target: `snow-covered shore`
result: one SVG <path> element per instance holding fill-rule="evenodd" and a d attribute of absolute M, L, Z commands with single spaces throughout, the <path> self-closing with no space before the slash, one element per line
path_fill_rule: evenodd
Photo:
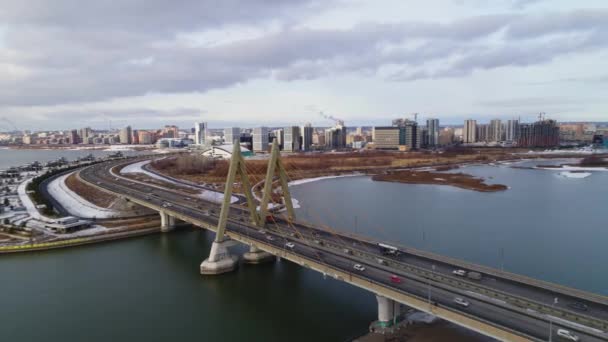
<path fill-rule="evenodd" d="M 61 203 L 61 204 L 71 215 L 79 217 L 90 218 L 112 218 L 121 214 L 117 211 L 105 208 L 99 207 L 89 202 L 68 188 L 64 181 L 73 173 L 70 173 L 65 175 L 58 177 L 48 184 L 48 191 L 51 196 Z"/>
<path fill-rule="evenodd" d="M 320 177 L 295 180 L 288 183 L 288 186 L 295 186 L 309 183 L 327 179 L 341 178 L 348 177 L 365 176 L 364 174 L 358 173 L 355 173 L 351 174 L 340 175 L 330 176 L 324 176 Z"/>
<path fill-rule="evenodd" d="M 40 221 L 47 222 L 51 223 L 55 221 L 55 220 L 42 215 L 40 213 L 33 202 L 30 198 L 27 193 L 27 186 L 33 179 L 29 179 L 22 182 L 18 187 L 18 194 L 21 201 L 23 205 L 26 209 L 30 217 Z"/>
<path fill-rule="evenodd" d="M 571 172 L 567 171 L 565 172 L 561 172 L 557 175 L 568 178 L 572 178 L 579 179 L 586 178 L 592 175 L 592 173 L 590 172 Z"/>
<path fill-rule="evenodd" d="M 591 171 L 589 172 L 600 171 L 607 172 L 608 168 L 604 167 L 589 167 L 569 166 L 565 165 L 563 166 L 554 168 L 540 167 L 535 167 L 535 169 L 547 170 L 560 171 Z"/>
<path fill-rule="evenodd" d="M 127 165 L 127 166 L 121 169 L 120 174 L 127 174 L 140 173 L 152 178 L 160 180 L 169 183 L 184 187 L 187 187 L 195 190 L 200 191 L 199 197 L 205 200 L 217 203 L 222 203 L 224 198 L 224 194 L 220 192 L 209 190 L 203 189 L 183 183 L 174 180 L 169 177 L 164 177 L 152 172 L 150 172 L 143 167 L 150 163 L 150 160 L 143 161 Z M 231 203 L 235 203 L 239 200 L 238 197 L 232 196 Z"/>

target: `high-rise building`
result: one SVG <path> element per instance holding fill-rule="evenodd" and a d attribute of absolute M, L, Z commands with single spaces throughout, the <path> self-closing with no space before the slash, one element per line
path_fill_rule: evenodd
<path fill-rule="evenodd" d="M 305 151 L 310 151 L 313 143 L 313 134 L 314 130 L 311 124 L 312 123 L 306 123 L 301 129 L 301 134 L 302 140 L 301 149 Z"/>
<path fill-rule="evenodd" d="M 230 127 L 224 129 L 224 142 L 227 144 L 232 144 L 236 141 L 240 142 L 241 133 L 241 129 L 238 127 Z"/>
<path fill-rule="evenodd" d="M 293 152 L 301 150 L 300 143 L 300 126 L 290 126 L 283 129 L 284 135 L 283 151 Z"/>
<path fill-rule="evenodd" d="M 417 149 L 421 147 L 422 139 L 422 130 L 419 129 L 417 122 L 407 119 L 397 119 L 392 121 L 393 126 L 399 127 L 400 131 L 399 140 L 399 145 L 404 146 L 408 149 Z"/>
<path fill-rule="evenodd" d="M 381 127 L 373 127 L 372 134 L 372 139 L 374 144 L 374 148 L 379 149 L 398 149 L 400 145 L 400 137 L 401 131 L 399 127 L 389 126 L 383 126 Z"/>
<path fill-rule="evenodd" d="M 162 134 L 163 138 L 179 138 L 179 130 L 177 126 L 173 125 L 166 125 L 164 129 Z"/>
<path fill-rule="evenodd" d="M 137 133 L 138 133 L 138 138 L 139 144 L 144 144 L 149 145 L 155 143 L 155 141 L 153 133 L 146 131 L 139 130 Z"/>
<path fill-rule="evenodd" d="M 131 126 L 127 126 L 120 130 L 119 137 L 120 143 L 123 144 L 132 144 L 132 131 Z"/>
<path fill-rule="evenodd" d="M 253 129 L 253 150 L 256 152 L 267 152 L 269 147 L 269 131 L 267 127 L 257 127 Z"/>
<path fill-rule="evenodd" d="M 476 126 L 476 142 L 486 142 L 490 141 L 490 125 L 488 124 L 479 124 L 477 125 Z"/>
<path fill-rule="evenodd" d="M 502 127 L 503 129 L 502 123 L 500 119 L 494 119 L 490 121 L 488 134 L 487 141 L 494 142 L 502 141 L 503 131 Z"/>
<path fill-rule="evenodd" d="M 466 143 L 475 143 L 477 140 L 477 131 L 476 127 L 477 125 L 476 120 L 469 119 L 465 121 L 463 129 L 463 142 Z"/>
<path fill-rule="evenodd" d="M 71 130 L 70 133 L 69 140 L 71 144 L 76 144 L 80 143 L 80 139 L 78 133 L 79 132 L 75 129 L 73 130 Z"/>
<path fill-rule="evenodd" d="M 208 134 L 208 126 L 206 122 L 196 122 L 194 125 L 194 143 L 197 145 L 206 145 L 208 144 L 207 140 Z"/>
<path fill-rule="evenodd" d="M 346 147 L 346 140 L 347 130 L 342 121 L 339 121 L 336 126 L 325 131 L 325 146 L 333 149 L 342 148 Z"/>
<path fill-rule="evenodd" d="M 554 147 L 559 145 L 559 127 L 556 121 L 548 119 L 549 120 L 543 120 L 530 124 L 520 124 L 519 135 L 517 142 L 517 146 L 528 147 Z"/>
<path fill-rule="evenodd" d="M 507 123 L 506 127 L 505 140 L 511 142 L 517 141 L 518 140 L 519 128 L 519 121 L 517 120 L 508 120 Z"/>
<path fill-rule="evenodd" d="M 427 119 L 427 142 L 428 146 L 435 146 L 439 144 L 439 121 L 438 119 L 430 118 L 431 119 Z"/>
<path fill-rule="evenodd" d="M 89 139 L 93 138 L 92 133 L 92 131 L 90 127 L 80 128 L 80 132 L 79 134 L 81 143 L 86 144 L 90 143 L 89 142 Z"/>

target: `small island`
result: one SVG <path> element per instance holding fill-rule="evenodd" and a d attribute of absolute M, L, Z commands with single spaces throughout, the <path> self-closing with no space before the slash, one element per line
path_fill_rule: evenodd
<path fill-rule="evenodd" d="M 375 181 L 395 182 L 411 184 L 424 184 L 445 185 L 449 185 L 465 189 L 483 192 L 494 192 L 508 190 L 507 186 L 500 184 L 486 184 L 483 179 L 475 177 L 471 175 L 462 173 L 443 173 L 427 171 L 397 171 L 374 176 L 371 178 Z"/>

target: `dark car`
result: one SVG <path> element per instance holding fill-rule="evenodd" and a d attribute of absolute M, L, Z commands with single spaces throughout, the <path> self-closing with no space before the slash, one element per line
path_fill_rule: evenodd
<path fill-rule="evenodd" d="M 582 303 L 578 302 L 574 302 L 568 304 L 569 307 L 579 311 L 586 311 L 588 310 L 588 306 Z"/>

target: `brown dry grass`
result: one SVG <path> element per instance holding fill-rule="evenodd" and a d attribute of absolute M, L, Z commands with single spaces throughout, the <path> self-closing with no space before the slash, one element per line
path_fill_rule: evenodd
<path fill-rule="evenodd" d="M 461 188 L 483 192 L 490 192 L 503 191 L 507 189 L 507 186 L 500 184 L 495 184 L 489 185 L 484 182 L 484 179 L 478 178 L 468 174 L 460 173 L 443 173 L 424 171 L 400 171 L 374 176 L 371 178 L 376 181 L 395 182 L 411 184 L 424 184 L 449 185 Z"/>
<path fill-rule="evenodd" d="M 68 188 L 80 196 L 86 199 L 90 202 L 100 207 L 105 208 L 109 208 L 112 203 L 118 198 L 98 189 L 83 182 L 79 181 L 75 174 L 73 174 L 67 177 L 65 182 Z"/>

